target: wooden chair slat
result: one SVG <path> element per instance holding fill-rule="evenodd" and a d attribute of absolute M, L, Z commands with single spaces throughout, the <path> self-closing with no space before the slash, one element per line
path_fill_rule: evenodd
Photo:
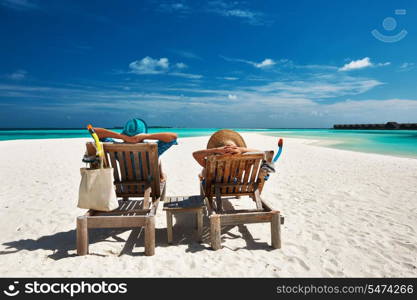
<path fill-rule="evenodd" d="M 257 176 L 259 171 L 259 167 L 261 162 L 261 159 L 256 159 L 258 160 L 255 160 L 253 165 L 252 168 L 251 172 L 250 183 L 256 183 L 258 178 Z M 254 190 L 252 186 L 248 185 L 248 192 L 253 192 Z"/>
<path fill-rule="evenodd" d="M 123 143 L 123 144 L 103 143 L 103 145 L 105 149 L 105 151 L 114 152 L 118 152 L 139 151 L 150 151 L 156 148 L 156 144 L 154 143 L 149 143 L 129 144 Z"/>
<path fill-rule="evenodd" d="M 103 143 L 105 154 L 108 155 L 109 166 L 113 167 L 115 183 L 121 183 L 121 184 L 116 185 L 116 192 L 119 197 L 130 195 L 130 197 L 143 197 L 145 190 L 145 184 L 133 186 L 134 185 L 129 186 L 128 182 L 135 181 L 152 181 L 152 192 L 156 187 L 157 191 L 153 192 L 155 197 L 159 197 L 161 194 L 161 186 L 159 183 L 159 171 L 157 149 L 157 143 L 121 144 Z M 87 143 L 87 149 L 89 149 L 95 153 L 95 146 L 91 143 Z M 156 176 L 152 173 L 155 172 Z"/>
<path fill-rule="evenodd" d="M 158 161 L 157 146 L 156 144 L 153 144 L 153 151 L 149 151 L 148 153 L 149 155 L 150 169 L 149 169 L 152 181 L 152 198 L 155 199 L 160 197 L 160 177 L 159 166 Z"/>
<path fill-rule="evenodd" d="M 120 183 L 121 180 L 119 179 L 121 178 L 119 174 L 120 173 L 118 164 L 117 163 L 114 152 L 109 152 L 110 160 L 111 164 L 110 164 L 113 169 L 114 177 L 115 182 Z M 118 195 L 121 191 L 121 186 L 116 186 L 116 192 Z"/>
<path fill-rule="evenodd" d="M 249 181 L 249 177 L 253 162 L 253 160 L 247 160 L 246 163 L 245 167 L 245 171 L 244 175 L 243 182 L 242 182 L 245 186 L 242 187 L 241 192 L 247 192 L 247 189 Z"/>
<path fill-rule="evenodd" d="M 143 180 L 141 177 L 141 167 L 139 159 L 140 152 L 134 151 L 133 150 L 132 154 L 134 162 L 134 170 L 133 168 L 134 173 L 133 176 L 135 181 L 140 182 L 142 182 L 141 185 L 143 184 Z M 139 193 L 141 189 L 141 186 L 137 186 L 136 185 L 134 193 Z"/>
<path fill-rule="evenodd" d="M 239 181 L 238 176 L 240 164 L 241 160 L 234 160 L 236 161 L 232 161 L 231 169 L 230 180 L 231 183 L 238 183 Z M 233 187 L 231 191 L 232 193 L 236 192 L 235 187 Z"/>
<path fill-rule="evenodd" d="M 223 183 L 229 183 L 230 177 L 229 179 L 231 168 L 231 160 L 227 160 L 226 162 L 225 160 L 225 164 L 223 176 Z M 222 193 L 228 193 L 228 188 L 223 188 L 219 191 Z"/>
<path fill-rule="evenodd" d="M 263 185 L 265 180 L 265 171 L 261 170 L 261 163 L 264 159 L 271 161 L 273 155 L 273 151 L 246 155 L 235 155 L 213 156 L 207 158 L 205 170 L 205 184 L 200 185 L 207 199 L 207 209 L 209 214 L 210 226 L 210 236 L 212 249 L 216 250 L 221 248 L 221 225 L 233 225 L 253 223 L 264 223 L 266 222 L 271 224 L 271 239 L 273 248 L 281 248 L 280 224 L 284 222 L 279 211 L 273 210 L 271 206 L 261 199 L 259 187 Z M 222 205 L 222 198 L 229 196 L 250 196 L 256 203 L 256 209 L 223 210 Z M 216 201 L 212 201 L 215 195 Z"/>
<path fill-rule="evenodd" d="M 121 182 L 123 182 L 127 180 L 126 171 L 124 152 L 116 152 L 115 154 L 119 163 L 120 171 Z M 122 193 L 128 193 L 127 189 L 123 185 L 119 186 L 121 187 Z"/>
<path fill-rule="evenodd" d="M 122 182 L 115 182 L 114 184 L 117 186 L 123 185 L 124 187 L 124 185 L 129 186 L 140 186 L 144 185 L 148 183 L 147 181 L 126 181 Z"/>
<path fill-rule="evenodd" d="M 259 183 L 263 183 L 264 179 L 263 172 L 260 172 L 260 165 L 266 155 L 272 159 L 273 151 L 250 154 L 234 155 L 228 155 L 208 156 L 206 163 L 206 183 L 204 189 L 206 196 L 214 197 L 215 191 L 214 183 L 222 184 L 220 187 L 221 194 L 233 195 L 234 193 L 245 194 L 249 194 L 254 192 L 257 186 L 260 192 Z"/>
<path fill-rule="evenodd" d="M 147 161 L 147 152 L 141 152 L 140 155 L 141 155 L 142 167 L 142 180 L 146 181 L 147 180 L 148 180 L 150 174 L 149 171 L 148 164 L 146 163 Z"/>
<path fill-rule="evenodd" d="M 244 184 L 234 183 L 217 183 L 214 185 L 220 188 L 229 188 L 230 190 L 231 191 L 236 188 L 239 189 L 243 187 L 243 186 L 247 186 L 247 184 L 243 185 Z M 252 183 L 248 184 L 251 186 L 255 186 L 257 184 Z M 232 194 L 234 192 L 229 192 Z"/>
<path fill-rule="evenodd" d="M 134 166 L 135 166 L 134 170 L 135 172 L 134 177 L 136 181 L 144 181 L 143 177 L 142 176 L 142 167 L 143 163 L 141 163 L 141 152 L 138 151 L 136 152 L 137 151 L 133 152 L 134 160 Z"/>
<path fill-rule="evenodd" d="M 237 178 L 239 183 L 242 184 L 242 179 L 244 170 L 246 163 L 246 161 L 242 160 L 239 163 L 239 169 Z M 235 189 L 234 192 L 238 193 L 242 191 L 242 186 L 239 186 L 241 187 Z"/>
<path fill-rule="evenodd" d="M 219 162 L 218 160 L 217 164 L 216 169 L 215 167 L 216 173 L 215 181 L 216 183 L 220 182 L 224 182 L 224 178 L 225 162 L 223 161 Z"/>
<path fill-rule="evenodd" d="M 206 178 L 205 185 L 205 194 L 209 203 L 209 207 L 213 207 L 213 199 L 214 191 L 212 188 L 212 184 L 215 174 L 215 167 L 216 163 L 215 161 L 216 157 L 215 156 L 211 156 L 207 158 L 206 165 L 206 175 L 205 173 Z"/>
<path fill-rule="evenodd" d="M 235 162 L 239 162 L 239 160 L 232 160 L 231 162 L 230 160 L 229 173 L 229 174 L 227 178 L 227 182 L 229 183 L 233 183 L 233 172 L 235 164 Z M 232 188 L 228 188 L 228 192 L 233 192 L 233 189 Z"/>
<path fill-rule="evenodd" d="M 216 161 L 220 161 L 224 160 L 228 161 L 237 160 L 250 160 L 259 159 L 259 158 L 264 156 L 264 152 L 258 152 L 260 153 L 250 154 L 249 154 L 229 155 L 215 155 Z"/>
<path fill-rule="evenodd" d="M 133 175 L 132 164 L 132 153 L 130 152 L 124 152 L 126 165 L 126 174 L 127 180 L 131 181 L 134 179 Z M 135 188 L 131 186 L 127 186 L 128 192 L 131 193 L 135 193 Z"/>
<path fill-rule="evenodd" d="M 119 201 L 119 207 L 115 211 L 105 212 L 98 212 L 90 209 L 85 215 L 77 218 L 77 255 L 84 255 L 88 253 L 88 228 L 139 227 L 144 227 L 145 233 L 145 255 L 153 255 L 155 250 L 155 217 L 160 199 L 161 195 L 165 195 L 165 182 L 160 183 L 157 149 L 156 143 L 122 144 L 103 143 L 105 154 L 105 162 L 114 169 L 114 178 L 117 196 L 127 200 L 130 197 L 144 197 L 149 199 L 149 194 L 152 193 L 152 203 L 145 201 L 129 200 Z M 91 143 L 87 143 L 87 153 L 90 155 L 95 155 L 95 146 Z M 150 186 L 151 190 L 146 190 L 146 195 L 144 195 L 146 187 Z"/>

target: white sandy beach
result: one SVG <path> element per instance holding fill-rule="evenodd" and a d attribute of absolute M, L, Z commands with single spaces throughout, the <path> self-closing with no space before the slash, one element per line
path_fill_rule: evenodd
<path fill-rule="evenodd" d="M 86 139 L 0 141 L 0 276 L 71 277 L 93 276 L 138 277 L 329 277 L 372 277 L 417 276 L 417 159 L 405 158 L 339 150 L 312 145 L 312 141 L 286 138 L 284 151 L 278 164 L 278 173 L 272 174 L 265 186 L 262 196 L 286 217 L 282 231 L 282 249 L 273 250 L 270 246 L 270 224 L 239 225 L 226 231 L 222 234 L 223 248 L 214 252 L 209 247 L 208 228 L 204 227 L 205 241 L 201 244 L 194 241 L 194 219 L 185 214 L 175 219 L 174 234 L 174 245 L 167 246 L 165 215 L 160 204 L 156 227 L 156 254 L 151 257 L 144 256 L 143 233 L 139 230 L 90 230 L 90 255 L 79 257 L 75 255 L 75 218 L 85 212 L 76 207 L 80 177 L 79 168 L 85 165 L 81 162 Z M 179 139 L 179 144 L 162 155 L 164 169 L 168 176 L 167 195 L 190 195 L 199 193 L 197 175 L 201 168 L 192 159 L 191 152 L 205 147 L 208 137 Z M 253 134 L 243 134 L 248 146 L 266 150 L 276 150 L 276 138 Z M 248 199 L 242 199 L 244 203 L 252 204 Z"/>

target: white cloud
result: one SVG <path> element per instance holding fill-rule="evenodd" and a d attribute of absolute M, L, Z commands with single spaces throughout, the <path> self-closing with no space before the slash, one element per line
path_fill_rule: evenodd
<path fill-rule="evenodd" d="M 180 69 L 184 69 L 188 67 L 185 63 L 180 62 L 175 64 L 176 68 Z"/>
<path fill-rule="evenodd" d="M 343 67 L 339 68 L 339 71 L 348 71 L 352 70 L 361 69 L 369 67 L 379 67 L 388 66 L 392 64 L 390 62 L 380 63 L 375 64 L 371 62 L 370 58 L 369 57 L 365 57 L 365 58 L 353 61 L 350 62 L 344 65 Z"/>
<path fill-rule="evenodd" d="M 362 100 L 350 100 L 329 104 L 321 107 L 328 112 L 331 117 L 340 124 L 344 122 L 348 123 L 352 122 L 363 123 L 382 123 L 394 120 L 398 122 L 413 122 L 415 119 L 415 115 L 417 112 L 417 100 L 401 99 L 366 99 Z"/>
<path fill-rule="evenodd" d="M 219 0 L 215 1 L 209 1 L 207 6 L 204 10 L 205 12 L 212 13 L 226 17 L 230 17 L 239 18 L 243 20 L 247 23 L 253 25 L 266 25 L 272 22 L 265 20 L 264 14 L 259 12 L 246 9 L 240 6 L 240 3 L 236 1 L 232 2 L 227 2 Z"/>
<path fill-rule="evenodd" d="M 27 75 L 27 71 L 23 70 L 18 70 L 14 72 L 10 74 L 9 73 L 6 77 L 9 79 L 14 80 L 21 80 L 25 79 Z"/>
<path fill-rule="evenodd" d="M 172 5 L 173 9 L 182 10 L 180 9 L 184 9 L 187 7 L 182 3 L 173 3 Z"/>
<path fill-rule="evenodd" d="M 178 17 L 186 17 L 192 14 L 205 13 L 213 14 L 228 18 L 239 19 L 248 24 L 253 25 L 268 25 L 274 22 L 271 19 L 267 20 L 265 13 L 249 9 L 243 6 L 248 4 L 244 2 L 234 1 L 214 0 L 208 1 L 190 1 L 185 5 L 185 1 L 166 1 L 160 0 L 155 9 L 159 12 L 175 14 Z"/>
<path fill-rule="evenodd" d="M 268 58 L 264 60 L 260 63 L 254 63 L 254 66 L 258 68 L 263 68 L 272 66 L 276 64 L 276 62 L 275 62 L 271 59 Z"/>
<path fill-rule="evenodd" d="M 158 9 L 159 11 L 167 13 L 188 14 L 190 11 L 190 6 L 189 8 L 186 4 L 179 2 L 175 2 L 177 3 L 160 3 Z"/>
<path fill-rule="evenodd" d="M 240 62 L 248 64 L 261 69 L 270 67 L 276 64 L 277 62 L 269 58 L 267 58 L 262 61 L 258 63 L 254 61 L 247 60 L 236 58 L 231 58 L 220 55 L 220 57 L 227 61 L 236 62 Z"/>
<path fill-rule="evenodd" d="M 114 82 L 95 88 L 90 86 L 80 87 L 76 86 L 72 89 L 52 87 L 39 87 L 0 85 L 0 99 L 11 100 L 21 103 L 31 99 L 60 99 L 56 101 L 40 101 L 41 110 L 50 104 L 49 110 L 81 109 L 86 104 L 78 105 L 86 99 L 95 99 L 88 103 L 89 107 L 102 107 L 111 113 L 128 110 L 138 106 L 149 112 L 156 111 L 162 104 L 170 111 L 176 111 L 181 115 L 183 107 L 187 105 L 187 114 L 182 116 L 196 118 L 195 124 L 200 121 L 208 126 L 228 126 L 219 123 L 232 118 L 235 126 L 256 126 L 275 127 L 279 126 L 296 127 L 313 127 L 330 126 L 334 123 L 369 122 L 382 122 L 387 119 L 405 122 L 417 112 L 417 101 L 400 99 L 358 100 L 365 93 L 385 83 L 375 79 L 353 75 L 347 72 L 338 72 L 334 69 L 327 70 L 315 65 L 304 72 L 291 72 L 285 74 L 282 60 L 276 60 L 280 73 L 272 72 L 263 77 L 264 81 L 252 82 L 248 84 L 244 73 L 225 73 L 231 76 L 237 75 L 245 80 L 230 83 L 226 80 L 237 80 L 237 77 L 215 77 L 224 81 L 218 81 L 218 89 L 211 89 L 210 85 L 203 88 L 198 85 L 201 75 L 184 73 L 179 65 L 183 62 L 164 58 L 153 58 L 148 56 L 130 63 L 130 73 L 141 74 L 160 74 L 165 80 L 169 76 L 188 78 L 192 80 L 172 80 L 168 86 L 158 81 L 142 80 L 138 77 L 129 81 Z M 224 58 L 227 60 L 243 62 L 251 65 L 256 68 L 252 63 L 260 65 L 271 65 L 266 60 L 249 63 L 243 60 Z M 203 118 L 217 111 L 216 120 Z M 355 100 L 345 100 L 350 96 Z M 272 114 L 275 119 L 266 117 Z M 294 64 L 287 68 L 296 68 Z M 319 67 L 318 73 L 313 71 Z M 230 114 L 228 118 L 223 112 Z M 197 84 L 192 87 L 189 83 Z M 379 66 L 375 62 L 374 67 Z"/>
<path fill-rule="evenodd" d="M 194 74 L 179 72 L 169 72 L 171 73 L 166 73 L 169 75 L 181 77 L 191 79 L 200 79 L 204 76 L 199 74 Z"/>
<path fill-rule="evenodd" d="M 401 64 L 399 68 L 399 71 L 405 72 L 403 71 L 409 71 L 415 68 L 416 66 L 416 64 L 411 62 L 406 62 L 402 64 Z"/>
<path fill-rule="evenodd" d="M 410 63 L 406 62 L 402 64 L 401 64 L 400 68 L 405 69 L 403 68 L 408 68 L 410 66 L 414 65 L 414 63 Z"/>
<path fill-rule="evenodd" d="M 230 81 L 234 81 L 240 79 L 237 77 L 233 77 L 228 76 L 224 77 L 215 77 L 218 79 Z"/>
<path fill-rule="evenodd" d="M 290 60 L 286 59 L 281 59 L 279 62 L 280 66 L 283 67 L 298 69 L 314 70 L 329 71 L 338 70 L 339 68 L 335 66 L 331 65 L 310 64 L 306 64 L 302 65 L 303 64 L 297 64 Z"/>
<path fill-rule="evenodd" d="M 259 94 L 259 97 L 272 95 L 284 98 L 305 98 L 319 101 L 325 99 L 345 96 L 350 95 L 356 95 L 364 93 L 384 83 L 373 79 L 352 77 L 340 74 L 335 74 L 321 77 L 314 76 L 298 79 L 300 80 L 277 81 L 262 85 L 246 88 L 247 92 Z"/>
<path fill-rule="evenodd" d="M 177 50 L 173 49 L 171 51 L 185 58 L 190 59 L 202 60 L 202 58 L 196 54 L 190 51 L 181 50 Z"/>
<path fill-rule="evenodd" d="M 294 99 L 307 99 L 318 102 L 335 98 L 335 101 L 340 101 L 342 97 L 363 94 L 385 83 L 371 78 L 351 76 L 343 72 L 335 72 L 329 73 L 310 73 L 294 75 L 286 79 L 281 75 L 279 76 L 280 80 L 271 81 L 271 79 L 259 81 L 255 84 L 245 85 L 247 78 L 241 81 L 239 86 L 233 85 L 233 89 L 226 89 L 227 82 L 223 82 L 223 88 L 210 90 L 192 89 L 174 89 L 178 92 L 208 94 L 219 95 L 224 94 L 229 95 L 236 95 L 240 100 L 249 98 L 258 99 L 268 99 L 272 98 L 279 99 L 285 99 L 290 102 Z M 225 80 L 223 76 L 216 79 Z"/>
<path fill-rule="evenodd" d="M 129 68 L 131 69 L 131 73 L 142 75 L 150 75 L 163 74 L 172 76 L 176 76 L 191 79 L 199 79 L 203 77 L 202 75 L 198 74 L 194 74 L 179 72 L 177 71 L 184 69 L 188 67 L 186 64 L 181 62 L 173 64 L 172 68 L 168 58 L 153 59 L 152 57 L 147 56 L 142 59 L 134 61 L 129 64 Z"/>
<path fill-rule="evenodd" d="M 360 60 L 352 61 L 344 65 L 343 67 L 339 68 L 339 71 L 348 71 L 358 69 L 360 69 L 373 66 L 373 65 L 371 62 L 369 57 L 366 57 Z"/>
<path fill-rule="evenodd" d="M 221 10 L 218 12 L 225 16 L 231 16 L 235 17 L 246 18 L 252 20 L 256 17 L 256 15 L 255 13 L 248 10 L 236 9 L 233 9 L 229 10 Z"/>
<path fill-rule="evenodd" d="M 388 66 L 392 64 L 390 62 L 386 62 L 384 63 L 379 63 L 375 66 Z"/>
<path fill-rule="evenodd" d="M 82 112 L 97 106 L 111 114 L 132 110 L 140 106 L 144 113 L 159 111 L 162 104 L 165 108 L 161 115 L 175 112 L 176 118 L 171 121 L 176 122 L 189 117 L 194 119 L 194 124 L 207 124 L 204 126 L 256 126 L 275 127 L 279 126 L 294 127 L 314 127 L 331 126 L 335 123 L 362 123 L 366 122 L 377 123 L 392 120 L 400 122 L 411 122 L 417 113 L 417 99 L 362 99 L 348 100 L 345 96 L 356 95 L 366 92 L 383 83 L 367 78 L 357 78 L 338 72 L 330 76 L 322 77 L 313 76 L 297 80 L 279 81 L 254 87 L 250 86 L 233 89 L 204 90 L 197 88 L 179 88 L 156 85 L 150 85 L 146 82 L 141 85 L 136 82 L 122 82 L 125 88 L 112 84 L 103 83 L 98 87 L 78 85 L 74 88 L 52 86 L 0 85 L 0 98 L 3 105 L 20 105 L 28 100 L 41 99 L 43 100 L 32 107 L 43 111 Z M 212 113 L 216 115 L 215 119 L 205 118 Z M 186 113 L 182 113 L 184 105 L 187 105 Z M 231 124 L 220 123 L 232 119 Z M 331 97 L 338 97 L 336 101 L 331 101 Z M 25 109 L 30 108 L 30 103 L 26 104 Z M 177 76 L 167 71 L 167 75 Z M 273 118 L 264 117 L 272 114 Z M 55 101 L 43 101 L 46 99 Z"/>
<path fill-rule="evenodd" d="M 132 71 L 132 73 L 139 74 L 158 74 L 163 73 L 168 71 L 169 67 L 169 62 L 167 58 L 154 59 L 148 56 L 147 56 L 143 58 L 144 59 L 134 61 L 129 64 L 129 67 Z"/>

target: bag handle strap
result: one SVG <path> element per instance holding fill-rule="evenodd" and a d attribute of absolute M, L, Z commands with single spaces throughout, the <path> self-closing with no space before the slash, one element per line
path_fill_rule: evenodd
<path fill-rule="evenodd" d="M 100 165 L 100 169 L 103 169 L 104 167 L 104 151 L 102 143 L 101 146 L 102 151 L 100 157 L 99 155 Z"/>
<path fill-rule="evenodd" d="M 98 156 L 100 161 L 100 169 L 103 169 L 104 167 L 104 150 L 103 145 L 100 141 L 98 136 L 93 127 L 91 124 L 88 124 L 87 128 L 94 140 L 95 144 L 96 152 L 96 156 Z"/>

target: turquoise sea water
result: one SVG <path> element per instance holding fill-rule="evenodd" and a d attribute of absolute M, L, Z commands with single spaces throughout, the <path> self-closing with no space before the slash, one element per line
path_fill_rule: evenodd
<path fill-rule="evenodd" d="M 344 130 L 322 129 L 302 129 L 290 130 L 285 129 L 272 132 L 265 132 L 265 134 L 275 136 L 289 137 L 318 140 L 329 147 L 354 151 L 366 152 L 408 157 L 417 158 L 417 130 Z"/>
<path fill-rule="evenodd" d="M 238 128 L 234 130 L 241 132 L 251 132 L 280 137 L 289 137 L 320 140 L 330 147 L 348 150 L 402 156 L 417 158 L 417 131 L 395 130 L 397 131 L 383 130 L 344 130 L 322 129 L 240 129 Z M 0 130 L 0 140 L 33 139 L 70 138 L 90 137 L 88 131 L 83 129 L 71 130 Z M 150 133 L 169 131 L 175 132 L 181 137 L 209 136 L 219 128 L 150 128 Z M 119 132 L 122 130 L 114 130 Z"/>

